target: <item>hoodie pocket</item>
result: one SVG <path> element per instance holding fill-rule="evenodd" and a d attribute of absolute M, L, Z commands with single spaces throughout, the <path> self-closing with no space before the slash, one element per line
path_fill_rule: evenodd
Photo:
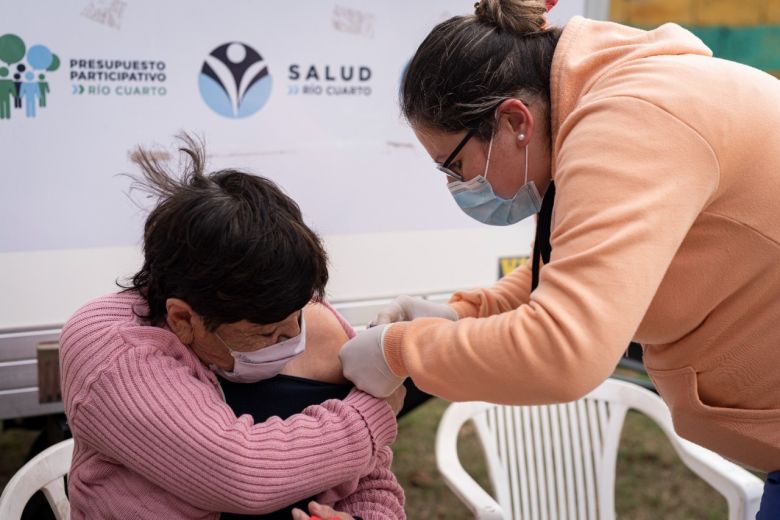
<path fill-rule="evenodd" d="M 748 466 L 767 472 L 780 469 L 780 409 L 751 409 L 722 407 L 703 403 L 699 395 L 696 371 L 691 366 L 678 369 L 668 370 L 647 369 L 659 392 L 670 408 L 676 432 L 681 436 L 714 451 L 727 458 Z"/>

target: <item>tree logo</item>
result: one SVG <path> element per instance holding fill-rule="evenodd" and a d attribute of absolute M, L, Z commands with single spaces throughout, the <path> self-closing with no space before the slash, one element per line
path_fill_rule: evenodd
<path fill-rule="evenodd" d="M 261 109 L 270 97 L 272 79 L 265 61 L 255 49 L 241 42 L 229 42 L 216 47 L 205 59 L 198 80 L 200 93 L 207 105 L 215 112 L 225 117 L 234 118 L 244 118 L 252 115 Z"/>
<path fill-rule="evenodd" d="M 10 119 L 12 114 L 11 99 L 15 110 L 25 108 L 25 113 L 28 118 L 36 118 L 37 108 L 46 108 L 46 96 L 49 91 L 49 85 L 47 81 L 45 72 L 54 72 L 60 67 L 60 61 L 57 55 L 52 53 L 47 46 L 38 44 L 27 48 L 24 42 L 19 36 L 10 33 L 0 36 L 0 119 Z"/>

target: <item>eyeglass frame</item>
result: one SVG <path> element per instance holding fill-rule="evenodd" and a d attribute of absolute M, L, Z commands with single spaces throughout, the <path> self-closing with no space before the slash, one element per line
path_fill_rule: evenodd
<path fill-rule="evenodd" d="M 443 163 L 436 163 L 436 168 L 448 176 L 462 182 L 464 181 L 463 176 L 449 169 L 450 164 L 452 163 L 457 155 L 472 137 L 477 134 L 478 130 L 473 128 L 467 131 L 467 133 Z M 520 101 L 527 107 L 531 107 L 529 103 L 521 99 Z M 496 106 L 496 110 L 498 107 L 506 99 L 502 99 Z"/>
<path fill-rule="evenodd" d="M 471 138 L 477 133 L 477 129 L 470 129 L 443 163 L 436 164 L 436 168 L 448 176 L 462 182 L 464 179 L 462 175 L 452 171 L 449 167 L 456 157 Z"/>

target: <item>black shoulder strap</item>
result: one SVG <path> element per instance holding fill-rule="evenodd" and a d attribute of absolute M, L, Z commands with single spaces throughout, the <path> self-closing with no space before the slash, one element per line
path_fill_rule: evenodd
<path fill-rule="evenodd" d="M 532 266 L 532 282 L 531 289 L 532 291 L 538 286 L 539 280 L 540 258 L 545 264 L 550 261 L 551 247 L 550 240 L 552 215 L 555 193 L 555 187 L 553 182 L 551 181 L 544 196 L 538 218 L 533 251 Z"/>

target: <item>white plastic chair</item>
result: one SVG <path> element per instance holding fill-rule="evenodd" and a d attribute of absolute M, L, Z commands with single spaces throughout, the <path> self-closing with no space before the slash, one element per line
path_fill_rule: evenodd
<path fill-rule="evenodd" d="M 538 406 L 508 406 L 479 402 L 454 403 L 445 411 L 438 428 L 436 440 L 436 456 L 438 469 L 450 488 L 478 519 L 547 519 L 554 520 L 575 519 L 602 520 L 615 518 L 614 497 L 616 461 L 621 430 L 627 410 L 634 409 L 650 417 L 659 425 L 684 463 L 725 497 L 728 503 L 729 520 L 753 520 L 759 508 L 764 483 L 752 474 L 709 450 L 679 437 L 674 431 L 668 407 L 659 396 L 635 384 L 609 379 L 585 397 L 572 403 Z M 462 467 L 457 454 L 458 431 L 469 420 L 473 421 L 486 456 L 489 475 L 496 497 L 489 495 Z"/>
<path fill-rule="evenodd" d="M 73 448 L 73 439 L 68 439 L 52 446 L 41 452 L 19 469 L 8 483 L 0 496 L 0 520 L 16 520 L 20 518 L 26 504 L 36 491 L 42 490 L 54 513 L 57 520 L 67 520 L 70 516 L 70 505 L 65 492 L 64 478 L 70 470 Z"/>

